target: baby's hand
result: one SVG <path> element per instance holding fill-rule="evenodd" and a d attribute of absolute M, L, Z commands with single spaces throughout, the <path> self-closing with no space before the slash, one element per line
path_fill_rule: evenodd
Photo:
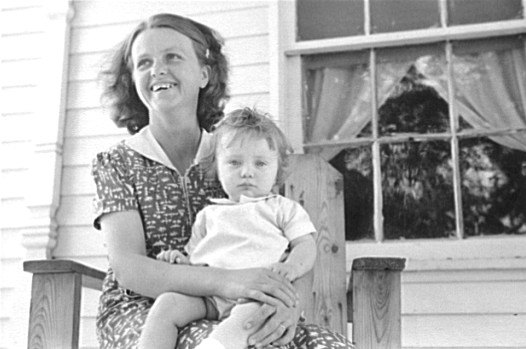
<path fill-rule="evenodd" d="M 159 260 L 167 262 L 174 264 L 190 264 L 189 258 L 179 251 L 177 250 L 168 250 L 160 252 L 157 256 L 157 260 Z"/>
<path fill-rule="evenodd" d="M 289 264 L 283 263 L 275 263 L 271 265 L 270 264 L 270 269 L 284 277 L 291 282 L 297 279 L 300 275 L 299 271 L 296 265 Z"/>

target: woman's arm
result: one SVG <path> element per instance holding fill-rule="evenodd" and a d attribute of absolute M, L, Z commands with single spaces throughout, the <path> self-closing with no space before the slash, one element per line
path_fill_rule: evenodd
<path fill-rule="evenodd" d="M 154 298 L 163 293 L 171 291 L 196 296 L 205 296 L 216 295 L 231 299 L 248 298 L 276 306 L 281 301 L 288 305 L 292 306 L 297 302 L 295 288 L 285 279 L 272 271 L 264 269 L 226 270 L 216 268 L 169 264 L 146 257 L 144 234 L 140 217 L 138 212 L 133 210 L 106 214 L 100 218 L 101 229 L 107 246 L 110 264 L 119 283 L 124 287 L 146 296 Z"/>

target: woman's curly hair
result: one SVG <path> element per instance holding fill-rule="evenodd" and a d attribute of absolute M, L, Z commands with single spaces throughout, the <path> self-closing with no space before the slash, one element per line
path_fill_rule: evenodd
<path fill-rule="evenodd" d="M 154 15 L 138 25 L 132 33 L 117 48 L 110 58 L 109 66 L 100 72 L 100 77 L 103 84 L 103 90 L 101 98 L 104 105 L 109 108 L 111 119 L 120 127 L 127 127 L 129 134 L 134 134 L 149 123 L 149 115 L 146 107 L 139 98 L 132 76 L 133 67 L 131 57 L 131 48 L 138 35 L 147 29 L 158 28 L 167 28 L 172 29 L 190 38 L 193 44 L 199 63 L 210 67 L 209 81 L 206 87 L 202 88 L 199 93 L 197 111 L 197 115 L 200 126 L 208 131 L 218 121 L 223 117 L 225 104 L 229 97 L 227 88 L 228 78 L 228 64 L 226 56 L 222 53 L 223 40 L 219 34 L 211 28 L 187 18 L 173 14 L 164 13 Z"/>

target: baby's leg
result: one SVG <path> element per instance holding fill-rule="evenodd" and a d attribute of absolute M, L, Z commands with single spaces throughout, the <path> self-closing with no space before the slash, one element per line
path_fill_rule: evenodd
<path fill-rule="evenodd" d="M 206 349 L 210 348 L 219 349 L 244 349 L 248 347 L 248 338 L 256 329 L 245 330 L 243 326 L 248 318 L 260 307 L 259 303 L 252 302 L 236 305 L 232 310 L 230 316 L 222 321 L 212 332 L 209 337 L 202 342 L 202 344 L 195 349 Z"/>
<path fill-rule="evenodd" d="M 172 292 L 168 292 L 160 295 L 155 301 L 149 312 L 139 340 L 139 349 L 147 349 L 151 348 L 160 349 L 164 348 L 171 349 L 175 348 L 178 334 L 178 328 L 183 327 L 192 321 L 204 318 L 206 315 L 206 307 L 203 299 L 198 297 L 194 297 Z"/>

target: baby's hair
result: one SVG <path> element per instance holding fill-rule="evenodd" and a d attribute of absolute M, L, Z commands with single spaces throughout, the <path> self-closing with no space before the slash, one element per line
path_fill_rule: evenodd
<path fill-rule="evenodd" d="M 212 147 L 213 151 L 207 160 L 210 170 L 215 171 L 215 155 L 220 139 L 227 134 L 231 135 L 230 142 L 238 137 L 263 138 L 267 141 L 270 149 L 278 151 L 278 170 L 276 178 L 276 184 L 282 184 L 286 176 L 286 170 L 288 166 L 288 155 L 292 153 L 292 147 L 284 134 L 276 124 L 272 120 L 268 114 L 260 112 L 254 108 L 245 107 L 241 109 L 237 109 L 231 112 L 213 127 Z"/>

